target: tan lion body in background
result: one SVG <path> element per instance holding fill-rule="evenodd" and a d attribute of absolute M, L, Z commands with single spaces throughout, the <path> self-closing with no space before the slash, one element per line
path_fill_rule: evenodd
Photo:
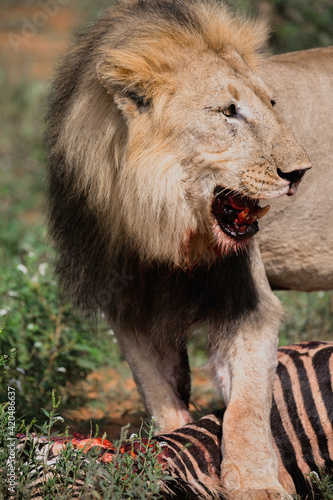
<path fill-rule="evenodd" d="M 50 231 L 60 254 L 58 273 L 63 287 L 77 305 L 90 310 L 102 310 L 112 325 L 148 410 L 154 415 L 163 431 L 179 427 L 191 420 L 188 410 L 190 379 L 186 347 L 187 335 L 202 322 L 208 325 L 211 364 L 228 406 L 223 423 L 223 457 L 221 483 L 225 495 L 234 498 L 284 498 L 286 493 L 278 482 L 276 459 L 273 452 L 269 421 L 275 365 L 280 306 L 269 286 L 254 234 L 258 229 L 257 219 L 267 212 L 258 206 L 258 199 L 271 199 L 294 193 L 309 162 L 306 154 L 274 107 L 274 94 L 259 75 L 271 64 L 258 53 L 265 36 L 263 26 L 232 17 L 221 5 L 182 1 L 147 0 L 113 8 L 74 44 L 60 67 L 51 93 L 46 140 L 49 153 Z"/>
<path fill-rule="evenodd" d="M 295 136 L 304 147 L 309 155 L 313 166 L 300 186 L 296 197 L 286 199 L 280 199 L 272 203 L 270 211 L 263 219 L 258 237 L 262 256 L 269 281 L 273 287 L 307 291 L 316 290 L 328 290 L 333 288 L 333 224 L 330 216 L 333 212 L 333 104 L 331 97 L 333 93 L 333 47 L 303 51 L 271 57 L 265 66 L 264 77 L 276 96 L 276 108 L 289 123 Z"/>

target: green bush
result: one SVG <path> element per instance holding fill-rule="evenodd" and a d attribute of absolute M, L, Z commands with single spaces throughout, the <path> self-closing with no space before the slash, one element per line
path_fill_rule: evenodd
<path fill-rule="evenodd" d="M 272 29 L 270 41 L 270 47 L 274 53 L 280 53 L 307 49 L 317 47 L 333 45 L 333 33 L 332 29 L 333 19 L 333 4 L 331 0 L 271 0 L 267 1 L 263 0 L 228 0 L 232 6 L 256 17 L 267 18 Z"/>
<path fill-rule="evenodd" d="M 0 336 L 0 352 L 7 352 L 11 349 L 16 349 L 16 356 L 8 371 L 0 379 L 0 401 L 5 401 L 6 386 L 9 379 L 17 388 L 17 407 L 20 414 L 25 414 L 28 409 L 39 415 L 39 408 L 44 405 L 47 396 L 55 386 L 67 402 L 65 388 L 68 382 L 74 382 L 106 363 L 118 363 L 121 355 L 108 334 L 109 328 L 97 327 L 97 322 L 85 321 L 72 312 L 70 306 L 59 297 L 58 288 L 54 278 L 54 273 L 47 250 L 41 246 L 33 252 L 28 245 L 25 253 L 18 259 L 10 259 L 11 266 L 1 267 L 2 280 L 0 286 L 0 294 L 4 299 L 0 314 L 6 321 Z"/>

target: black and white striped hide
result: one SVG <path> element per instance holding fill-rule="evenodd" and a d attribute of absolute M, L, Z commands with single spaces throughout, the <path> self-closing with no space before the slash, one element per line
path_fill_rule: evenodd
<path fill-rule="evenodd" d="M 333 342 L 321 342 L 317 341 L 282 347 L 278 350 L 278 365 L 275 379 L 273 403 L 271 413 L 271 424 L 274 446 L 279 462 L 279 480 L 288 492 L 300 494 L 304 499 L 321 499 L 310 484 L 309 475 L 312 471 L 319 473 L 324 471 L 333 475 L 333 391 Z M 168 486 L 172 491 L 164 493 L 166 498 L 194 500 L 195 499 L 224 498 L 223 492 L 219 486 L 219 477 L 222 458 L 221 449 L 222 425 L 224 410 L 219 410 L 173 432 L 156 437 L 160 441 L 166 442 L 169 449 L 168 468 L 174 479 Z"/>

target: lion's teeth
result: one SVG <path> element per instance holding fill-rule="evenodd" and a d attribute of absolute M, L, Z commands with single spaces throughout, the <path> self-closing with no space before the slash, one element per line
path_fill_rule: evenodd
<path fill-rule="evenodd" d="M 260 208 L 261 209 L 257 212 L 256 216 L 257 214 L 257 219 L 259 219 L 263 217 L 269 210 L 270 209 L 270 205 L 267 205 L 267 206 Z"/>

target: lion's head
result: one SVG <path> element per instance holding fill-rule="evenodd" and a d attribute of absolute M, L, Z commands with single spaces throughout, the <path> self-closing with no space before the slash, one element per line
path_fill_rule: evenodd
<path fill-rule="evenodd" d="M 71 251 L 66 241 L 71 225 L 69 212 L 73 197 L 80 201 L 80 221 L 76 220 L 72 207 L 72 238 L 79 226 L 84 233 L 84 218 L 94 217 L 99 237 L 98 243 L 92 237 L 89 244 L 94 248 L 103 245 L 110 257 L 130 251 L 147 261 L 156 261 L 189 266 L 201 256 L 204 262 L 229 248 L 239 248 L 257 232 L 257 220 L 267 209 L 259 207 L 258 201 L 293 193 L 304 170 L 308 166 L 306 154 L 293 137 L 288 127 L 274 109 L 274 97 L 259 75 L 262 56 L 260 50 L 267 33 L 262 24 L 242 20 L 232 15 L 222 5 L 187 1 L 143 0 L 112 8 L 94 27 L 78 39 L 61 66 L 53 89 L 47 134 L 50 158 L 53 233 L 67 253 Z M 68 204 L 62 211 L 57 204 Z M 84 241 L 79 250 L 84 253 Z"/>

